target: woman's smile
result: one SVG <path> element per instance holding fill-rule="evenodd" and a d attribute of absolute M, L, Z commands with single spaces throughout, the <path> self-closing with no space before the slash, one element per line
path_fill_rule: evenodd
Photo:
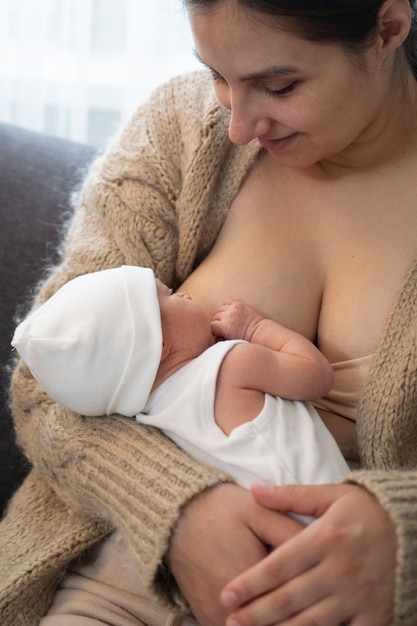
<path fill-rule="evenodd" d="M 285 19 L 268 20 L 264 17 L 249 19 L 245 10 L 237 10 L 233 4 L 225 3 L 210 11 L 190 15 L 197 56 L 212 73 L 216 94 L 220 102 L 230 111 L 229 136 L 232 142 L 242 146 L 256 139 L 284 166 L 303 168 L 328 160 L 355 167 L 356 145 L 368 145 L 369 161 L 379 160 L 384 152 L 391 154 L 394 138 L 390 136 L 381 146 L 379 129 L 386 127 L 387 119 L 391 119 L 393 102 L 389 75 L 376 46 L 370 48 L 362 55 L 360 64 L 338 46 L 319 44 L 301 38 L 287 29 Z"/>
<path fill-rule="evenodd" d="M 263 137 L 258 138 L 259 143 L 267 150 L 271 152 L 279 152 L 284 150 L 293 144 L 299 134 L 295 132 L 281 138 L 274 139 L 270 139 Z"/>

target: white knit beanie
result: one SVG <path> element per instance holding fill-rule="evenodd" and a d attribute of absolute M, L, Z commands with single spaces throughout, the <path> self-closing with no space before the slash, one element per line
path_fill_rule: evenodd
<path fill-rule="evenodd" d="M 143 410 L 154 382 L 162 352 L 162 333 L 159 304 L 154 273 L 151 269 L 129 266 L 117 268 L 84 275 L 71 280 L 17 327 L 12 343 L 44 390 L 57 402 L 78 413 L 85 415 L 106 415 L 117 413 L 127 416 L 135 416 Z"/>

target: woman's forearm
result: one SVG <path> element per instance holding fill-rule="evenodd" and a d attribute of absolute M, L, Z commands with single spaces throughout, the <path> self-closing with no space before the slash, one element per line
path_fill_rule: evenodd
<path fill-rule="evenodd" d="M 84 418 L 52 402 L 33 379 L 24 364 L 20 363 L 13 376 L 13 407 L 19 441 L 30 460 L 43 474 L 50 485 L 69 509 L 89 519 L 103 521 L 111 528 L 119 528 L 126 537 L 140 565 L 140 569 L 149 585 L 155 580 L 157 570 L 167 550 L 172 530 L 184 504 L 197 493 L 226 479 L 225 474 L 195 462 L 156 429 L 139 425 L 134 420 L 117 416 Z"/>

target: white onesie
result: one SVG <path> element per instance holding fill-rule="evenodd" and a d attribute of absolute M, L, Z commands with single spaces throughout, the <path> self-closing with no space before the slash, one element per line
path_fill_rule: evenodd
<path fill-rule="evenodd" d="M 220 341 L 168 378 L 151 394 L 143 412 L 135 418 L 141 423 L 156 426 L 189 454 L 208 464 L 219 468 L 231 474 L 240 485 L 249 488 L 253 482 L 273 485 L 294 484 L 321 484 L 338 482 L 347 474 L 349 468 L 333 438 L 310 403 L 286 400 L 266 394 L 264 407 L 253 420 L 239 425 L 227 436 L 214 421 L 214 404 L 217 374 L 222 361 L 229 350 L 240 341 Z"/>

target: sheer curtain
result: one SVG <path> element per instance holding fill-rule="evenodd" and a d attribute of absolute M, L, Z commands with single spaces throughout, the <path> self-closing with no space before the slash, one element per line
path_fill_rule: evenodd
<path fill-rule="evenodd" d="M 0 120 L 35 130 L 101 146 L 158 84 L 171 76 L 197 68 L 198 64 L 192 53 L 192 40 L 180 0 L 0 0 Z"/>

